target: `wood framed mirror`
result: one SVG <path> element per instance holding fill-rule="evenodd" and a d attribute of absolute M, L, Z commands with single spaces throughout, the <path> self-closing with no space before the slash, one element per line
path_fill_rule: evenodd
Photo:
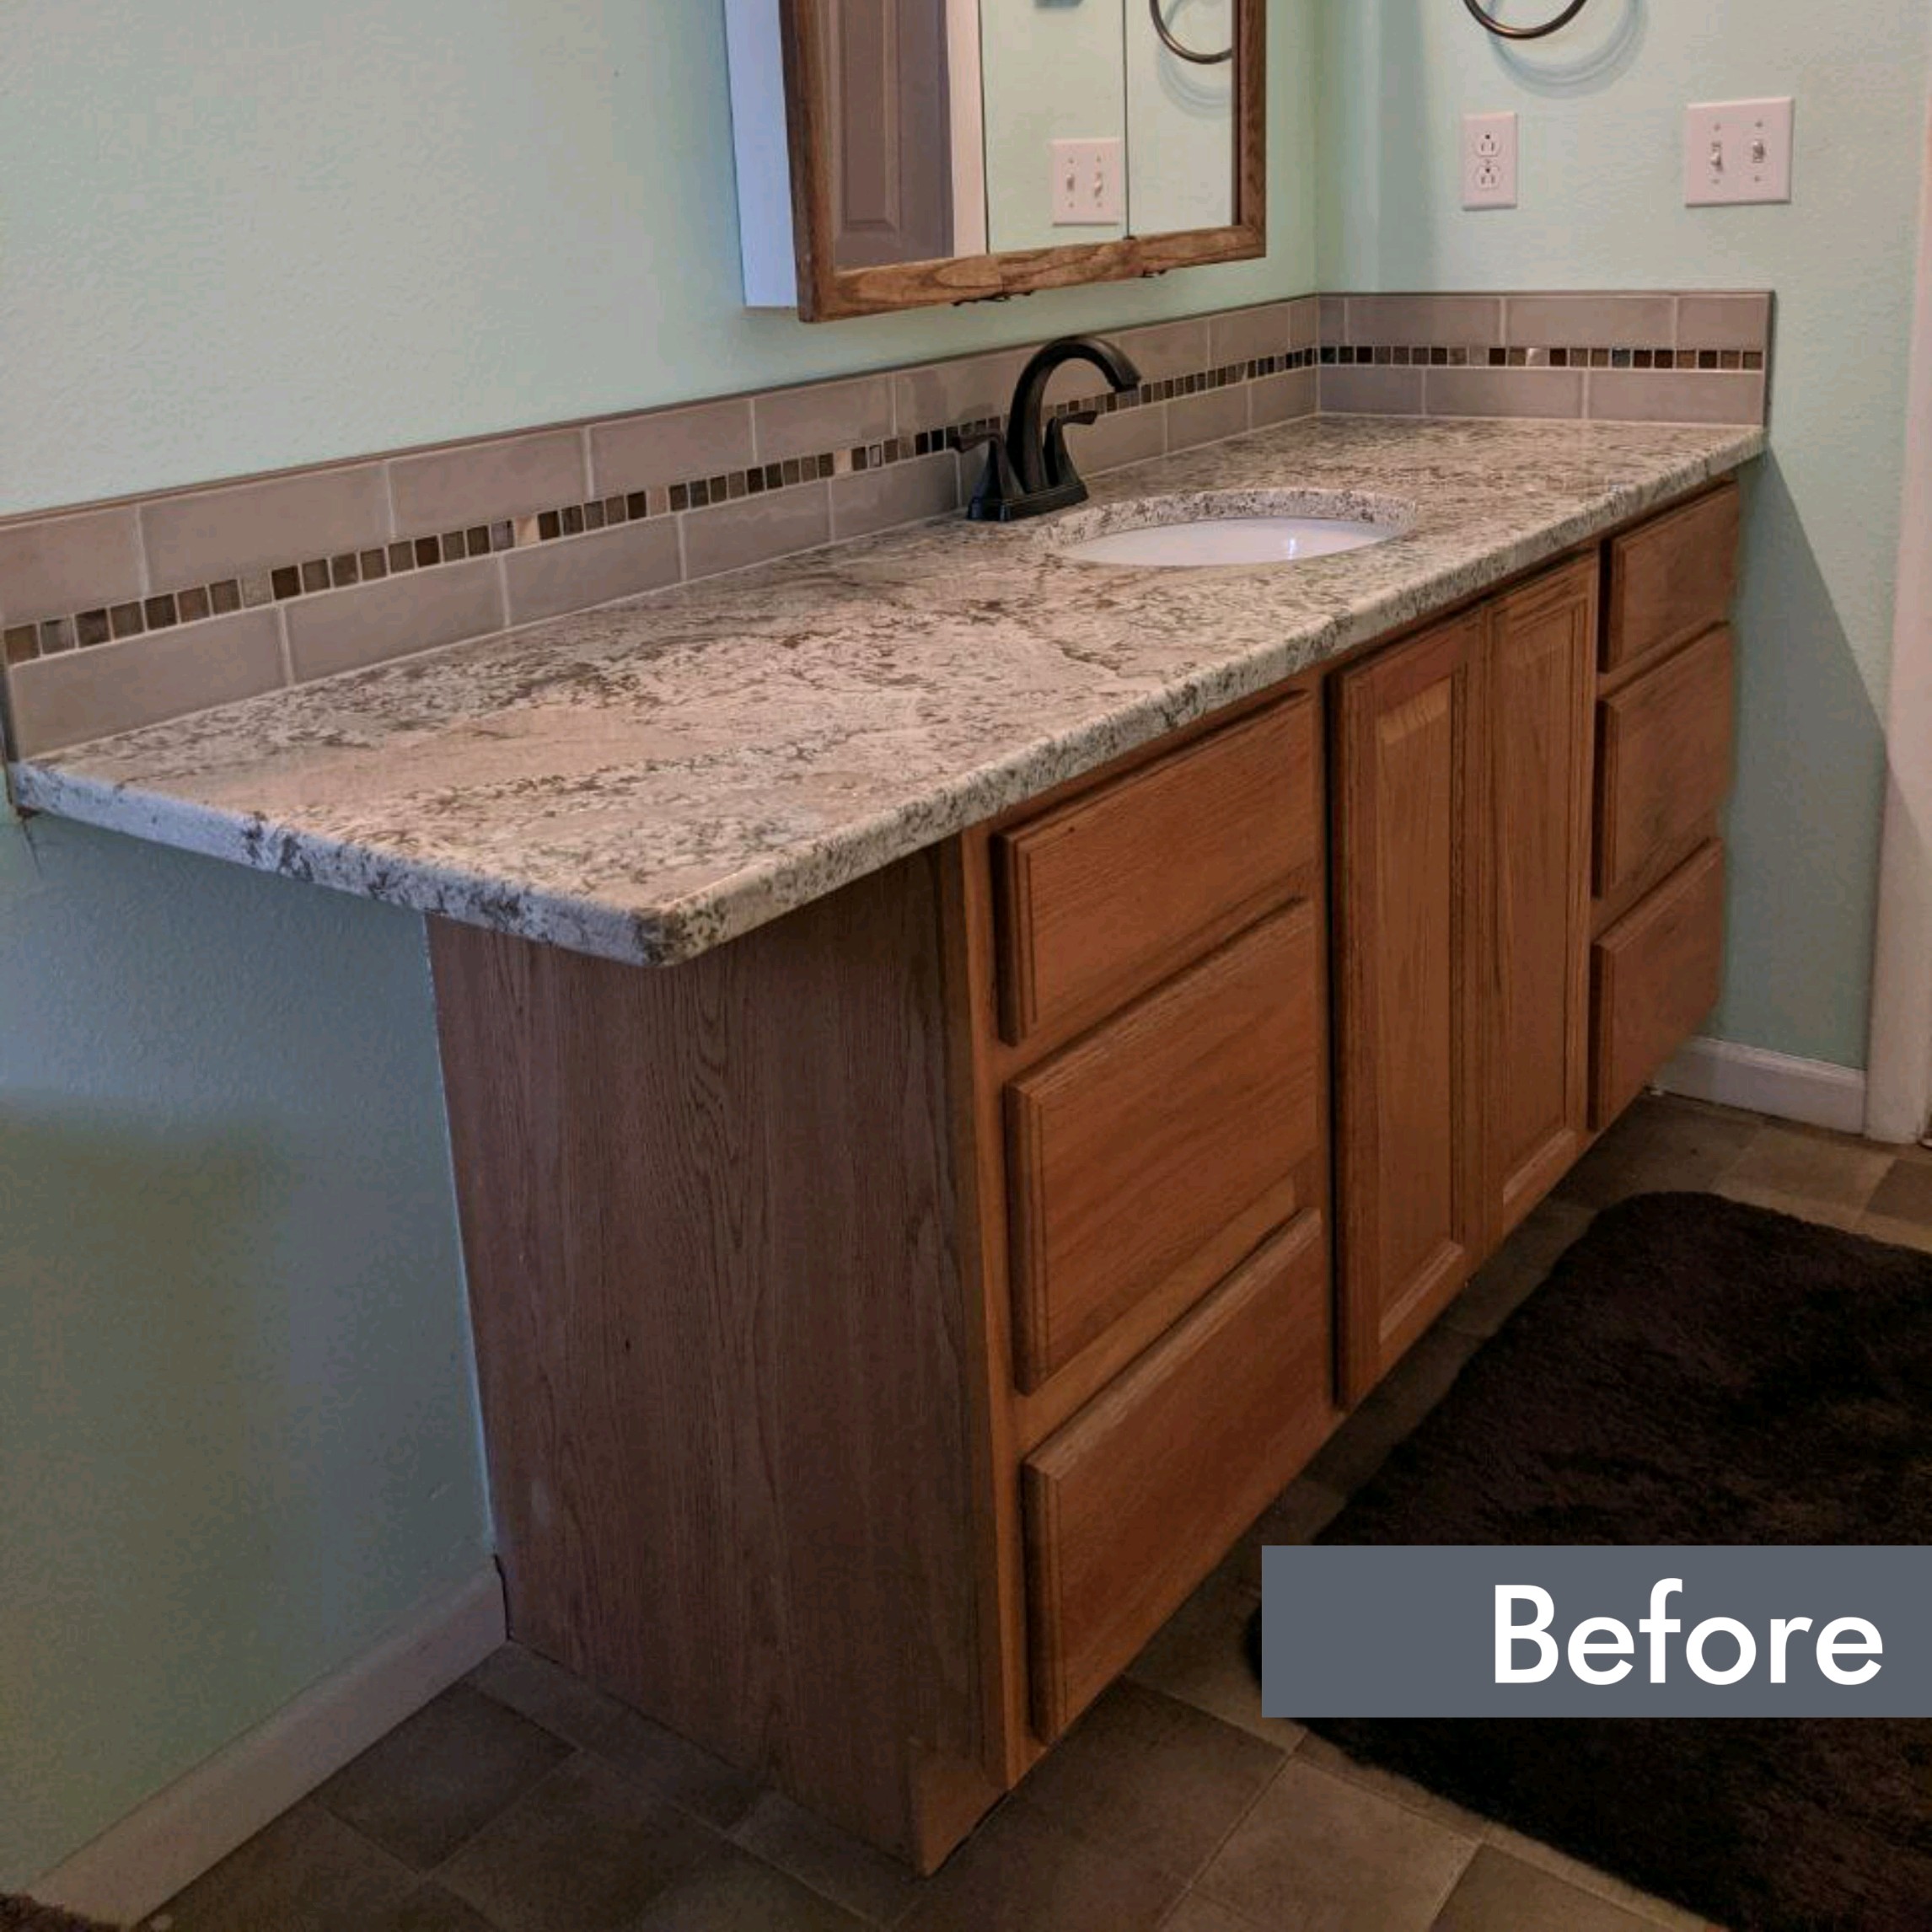
<path fill-rule="evenodd" d="M 1266 0 L 775 0 L 790 199 L 748 185 L 747 142 L 775 168 L 776 84 L 765 92 L 759 126 L 738 130 L 748 301 L 790 304 L 789 256 L 801 319 L 821 321 L 1167 273 L 1177 268 L 1256 258 L 1266 252 Z M 733 33 L 734 115 L 758 113 L 758 89 L 740 87 L 740 71 L 759 51 L 742 29 Z M 788 235 L 753 235 L 761 203 Z M 753 265 L 757 246 L 764 250 L 763 295 Z"/>

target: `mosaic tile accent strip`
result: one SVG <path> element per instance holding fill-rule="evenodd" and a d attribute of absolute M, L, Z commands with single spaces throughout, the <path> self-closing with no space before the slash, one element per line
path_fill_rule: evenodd
<path fill-rule="evenodd" d="M 915 430 L 883 441 L 826 451 L 538 511 L 532 514 L 389 541 L 383 545 L 274 565 L 214 582 L 157 593 L 137 603 L 101 607 L 6 627 L 0 637 L 0 654 L 10 667 L 78 648 L 122 641 L 249 608 L 292 601 L 506 551 L 582 536 L 611 528 L 918 460 L 1004 426 L 998 419 L 979 418 Z M 1120 394 L 1110 393 L 1056 403 L 1051 413 L 1063 417 L 1080 411 L 1113 415 L 1315 366 L 1317 351 L 1307 347 L 1156 380 Z"/>
<path fill-rule="evenodd" d="M 1557 347 L 1354 345 L 1328 344 L 1319 349 L 1322 367 L 1350 366 L 1642 370 L 1661 372 L 1762 372 L 1767 358 L 1763 351 L 1587 346 Z"/>

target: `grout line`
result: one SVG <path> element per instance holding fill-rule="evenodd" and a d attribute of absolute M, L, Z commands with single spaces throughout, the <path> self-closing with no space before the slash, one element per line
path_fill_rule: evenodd
<path fill-rule="evenodd" d="M 588 500 L 596 500 L 614 493 L 605 490 L 598 474 L 591 432 L 588 425 L 580 427 L 578 435 L 582 470 Z"/>
<path fill-rule="evenodd" d="M 270 606 L 276 619 L 280 657 L 285 686 L 292 689 L 298 682 L 295 674 L 285 605 Z"/>
<path fill-rule="evenodd" d="M 384 488 L 384 542 L 385 545 L 398 537 L 398 521 L 395 506 L 393 464 L 385 459 L 381 465 Z"/>

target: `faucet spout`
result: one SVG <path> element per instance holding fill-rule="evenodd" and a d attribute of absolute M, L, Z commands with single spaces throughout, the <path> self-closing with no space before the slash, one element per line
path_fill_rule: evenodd
<path fill-rule="evenodd" d="M 994 445 L 986 472 L 968 511 L 974 520 L 1013 521 L 1084 502 L 1088 493 L 1065 446 L 1065 428 L 1096 420 L 1092 412 L 1076 412 L 1044 423 L 1046 389 L 1060 367 L 1083 362 L 1096 367 L 1116 394 L 1138 388 L 1141 379 L 1135 363 L 1118 345 L 1095 336 L 1071 336 L 1049 342 L 1029 359 L 1017 382 L 1004 437 L 980 437 Z"/>

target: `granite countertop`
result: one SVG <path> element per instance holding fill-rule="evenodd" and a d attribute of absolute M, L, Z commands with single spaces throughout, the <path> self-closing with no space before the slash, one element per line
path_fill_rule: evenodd
<path fill-rule="evenodd" d="M 1056 555 L 1046 523 L 1001 529 L 952 520 L 861 540 L 470 644 L 450 647 L 21 762 L 13 770 L 20 804 L 160 843 L 629 963 L 668 965 L 690 958 L 1175 728 L 1486 588 L 1746 462 L 1766 446 L 1761 430 L 1680 426 L 1334 417 L 1309 419 L 1108 475 L 1078 518 L 1119 523 L 1119 504 L 1145 496 L 1283 489 L 1351 493 L 1414 506 L 1407 530 L 1377 547 L 1280 568 L 1164 571 L 1092 566 Z"/>

